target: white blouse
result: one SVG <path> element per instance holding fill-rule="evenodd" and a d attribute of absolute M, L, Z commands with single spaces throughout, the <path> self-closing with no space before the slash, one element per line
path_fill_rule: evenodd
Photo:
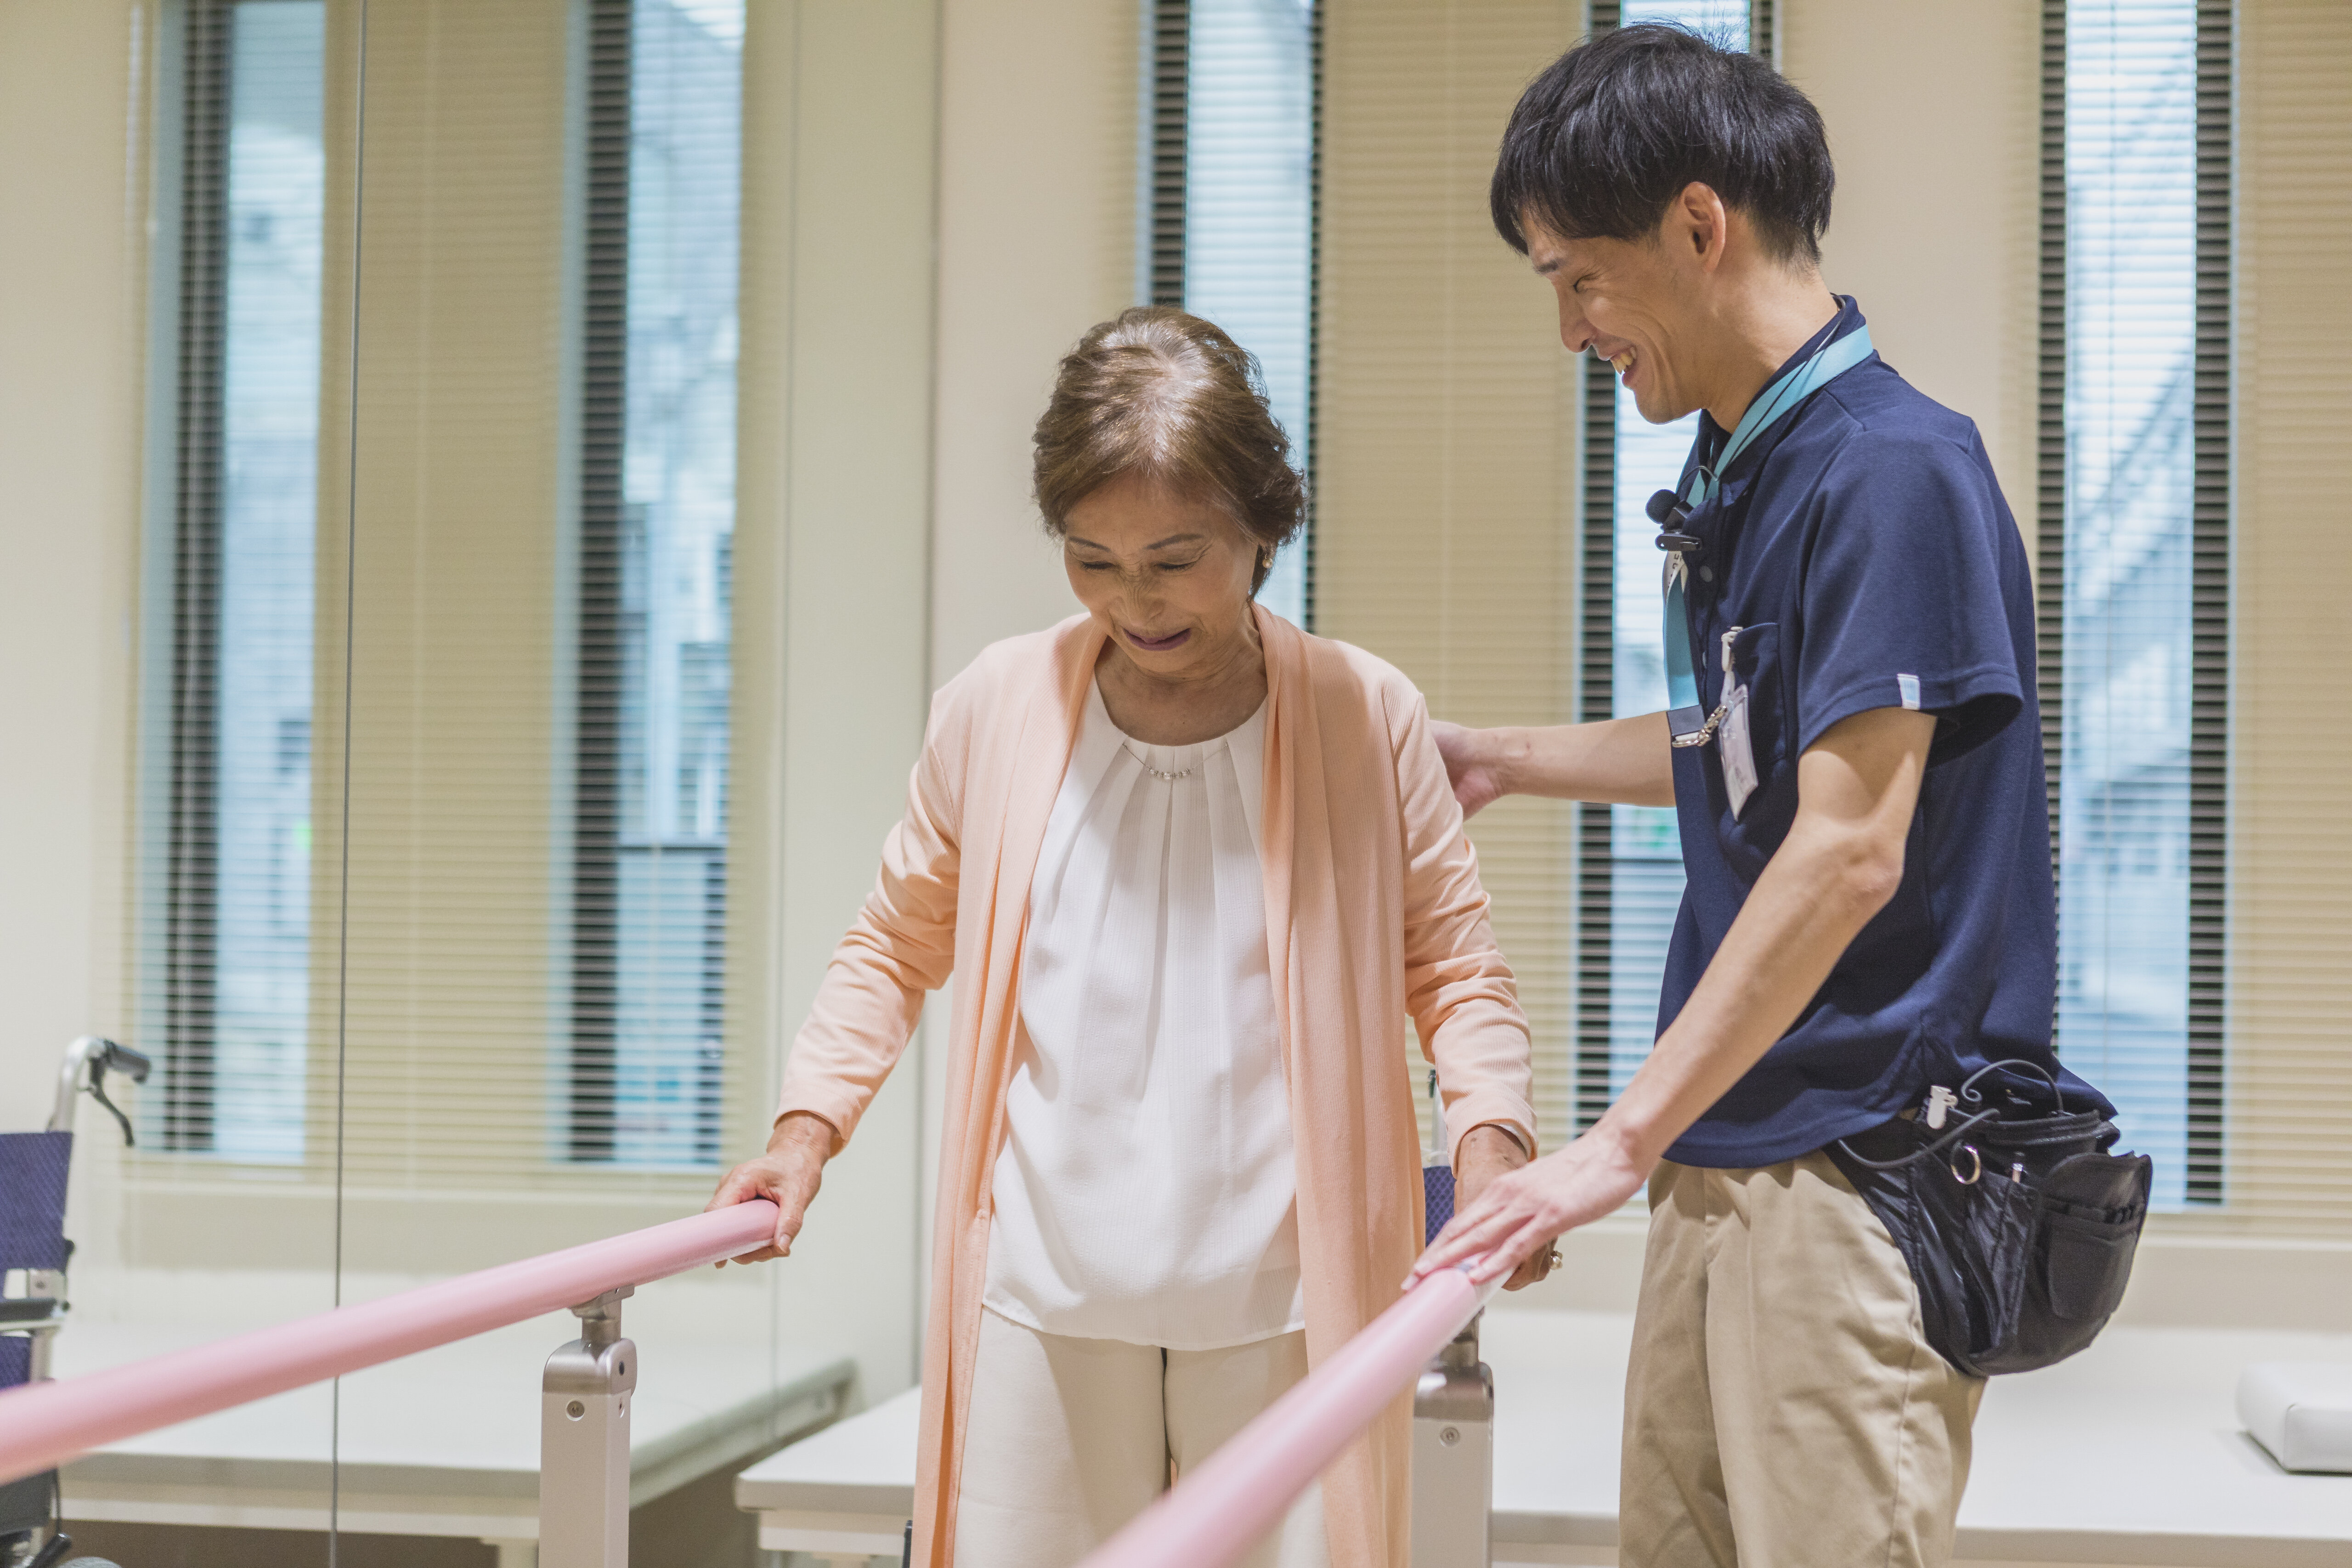
<path fill-rule="evenodd" d="M 994 1168 L 986 1307 L 1043 1332 L 1189 1350 L 1236 1345 L 1304 1327 L 1289 1106 L 1271 981 L 1260 852 L 1265 708 L 1227 736 L 1187 747 L 1148 746 L 1121 734 L 1093 689 L 1034 870 L 1021 987 L 1022 1033 L 1006 1102 L 1007 1136 Z"/>

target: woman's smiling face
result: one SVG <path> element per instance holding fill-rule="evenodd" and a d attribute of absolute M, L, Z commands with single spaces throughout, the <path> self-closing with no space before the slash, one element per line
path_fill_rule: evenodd
<path fill-rule="evenodd" d="M 1131 473 L 1102 485 L 1069 508 L 1063 542 L 1066 568 L 1074 592 L 1118 651 L 1142 673 L 1162 680 L 1182 681 L 1221 672 L 1252 638 L 1251 588 L 1261 548 L 1225 510 L 1211 502 L 1171 496 Z"/>

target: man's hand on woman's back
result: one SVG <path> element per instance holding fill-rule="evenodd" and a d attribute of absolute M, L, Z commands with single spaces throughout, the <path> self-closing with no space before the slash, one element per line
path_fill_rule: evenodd
<path fill-rule="evenodd" d="M 1432 732 L 1465 818 L 1507 795 L 1664 806 L 1674 805 L 1672 752 L 1664 712 L 1573 725 L 1473 729 L 1432 719 Z"/>
<path fill-rule="evenodd" d="M 1496 731 L 1474 730 L 1456 724 L 1433 720 L 1430 728 L 1447 771 L 1448 778 L 1466 819 L 1506 793 L 1492 743 Z"/>

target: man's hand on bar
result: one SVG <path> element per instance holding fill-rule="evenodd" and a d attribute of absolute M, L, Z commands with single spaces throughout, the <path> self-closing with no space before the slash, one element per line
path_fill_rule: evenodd
<path fill-rule="evenodd" d="M 1480 1285 L 1508 1275 L 1515 1289 L 1522 1273 L 1539 1262 L 1559 1235 L 1613 1213 L 1644 1184 L 1650 1170 L 1601 1128 L 1598 1127 L 1561 1150 L 1491 1181 L 1450 1221 L 1414 1266 L 1408 1286 L 1428 1274 L 1476 1257 L 1470 1277 Z"/>
<path fill-rule="evenodd" d="M 823 1167 L 833 1152 L 836 1136 L 830 1123 L 812 1113 L 794 1111 L 777 1120 L 765 1153 L 737 1165 L 721 1180 L 705 1212 L 762 1197 L 775 1201 L 779 1213 L 770 1245 L 731 1259 L 738 1264 L 748 1264 L 789 1256 L 792 1244 L 803 1226 L 806 1209 L 821 1186 Z"/>
<path fill-rule="evenodd" d="M 1473 1205 L 1494 1183 L 1528 1165 L 1528 1152 L 1517 1138 L 1501 1125 L 1488 1124 L 1476 1127 L 1463 1138 L 1456 1157 L 1456 1204 L 1464 1209 Z M 1512 1274 L 1504 1289 L 1516 1290 L 1544 1279 L 1549 1271 L 1549 1251 L 1526 1258 Z"/>

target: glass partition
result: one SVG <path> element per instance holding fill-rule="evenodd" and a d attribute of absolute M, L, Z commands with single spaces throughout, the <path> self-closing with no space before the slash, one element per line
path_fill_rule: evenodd
<path fill-rule="evenodd" d="M 331 323 L 347 316 L 355 276 L 343 229 L 352 184 L 356 46 L 331 0 L 186 0 L 139 15 L 127 70 L 134 130 L 128 202 L 145 217 L 145 464 L 134 640 L 137 673 L 126 1044 L 153 1061 L 143 1085 L 108 1072 L 100 1085 L 130 1115 L 121 1131 L 92 1095 L 77 1098 L 69 1318 L 56 1338 L 55 1372 L 68 1377 L 327 1310 L 338 1300 L 338 1139 L 344 1091 L 332 1037 L 339 1009 L 340 884 L 321 845 L 333 842 L 341 807 L 315 739 L 342 698 L 341 658 L 320 608 L 345 594 L 335 455 L 342 446 Z M 218 1477 L 268 1478 L 268 1498 L 215 1510 L 215 1549 L 264 1565 L 322 1543 L 334 1511 L 337 1389 L 322 1384 L 123 1442 L 63 1468 L 61 1513 L 78 1551 L 131 1565 L 182 1559 L 177 1504 Z"/>
<path fill-rule="evenodd" d="M 922 726 L 922 689 L 843 713 L 789 642 L 845 609 L 859 630 L 923 646 L 919 591 L 811 568 L 810 540 L 922 541 L 925 496 L 873 477 L 923 470 L 929 429 L 813 389 L 855 383 L 892 413 L 927 400 L 929 237 L 866 221 L 872 203 L 930 221 L 935 17 L 909 5 L 814 17 L 736 0 L 177 0 L 141 23 L 142 189 L 152 219 L 131 994 L 153 1076 L 131 1099 L 138 1148 L 86 1182 L 65 1373 L 251 1330 L 698 1212 L 720 1173 L 763 1141 L 786 1033 L 870 871 L 881 828 L 852 811 L 786 810 L 791 765 L 811 757 L 893 806 Z M 241 1564 L 523 1563 L 537 1527 L 541 1364 L 579 1325 L 562 1312 L 115 1447 L 68 1470 L 66 1510 L 83 1545 L 132 1565 L 195 1542 Z M 730 1478 L 760 1453 L 911 1380 L 917 1333 L 915 1089 L 878 1107 L 789 1268 L 731 1269 L 646 1286 L 622 1310 L 644 1361 L 635 1426 L 640 1563 L 753 1558 Z M 814 867 L 798 823 L 824 837 L 855 827 L 856 882 Z M 813 487 L 840 479 L 856 511 L 828 516 Z M 86 1102 L 85 1146 L 115 1134 Z"/>

